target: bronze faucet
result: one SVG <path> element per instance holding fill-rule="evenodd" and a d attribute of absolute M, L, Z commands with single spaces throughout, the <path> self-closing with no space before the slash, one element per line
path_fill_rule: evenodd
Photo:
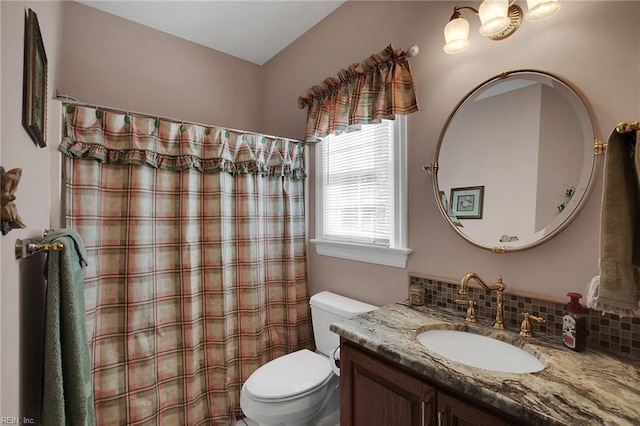
<path fill-rule="evenodd" d="M 502 330 L 504 329 L 504 320 L 503 322 L 504 315 L 503 294 L 506 286 L 502 281 L 502 277 L 498 275 L 498 280 L 496 284 L 492 286 L 487 286 L 476 273 L 468 273 L 462 278 L 458 294 L 463 295 L 467 295 L 467 287 L 469 279 L 474 279 L 477 283 L 485 289 L 491 291 L 495 290 L 497 299 L 496 314 L 494 328 Z"/>

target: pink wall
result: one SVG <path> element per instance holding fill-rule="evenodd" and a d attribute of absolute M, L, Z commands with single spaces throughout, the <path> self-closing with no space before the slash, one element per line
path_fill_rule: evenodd
<path fill-rule="evenodd" d="M 20 394 L 33 389 L 33 384 L 27 382 L 29 374 L 20 374 L 21 369 L 38 370 L 40 360 L 28 351 L 29 345 L 20 348 L 20 323 L 30 316 L 35 318 L 42 307 L 33 304 L 40 301 L 42 285 L 35 282 L 19 283 L 27 278 L 29 269 L 43 270 L 37 259 L 17 261 L 14 256 L 15 238 L 41 238 L 43 229 L 61 227 L 60 202 L 60 156 L 57 151 L 59 130 L 55 106 L 60 103 L 52 101 L 56 88 L 83 101 L 199 122 L 259 132 L 261 113 L 261 67 L 256 65 L 105 13 L 75 2 L 48 1 L 40 2 L 2 1 L 0 5 L 1 15 L 1 67 L 2 81 L 0 163 L 5 168 L 22 167 L 23 173 L 17 196 L 19 213 L 29 228 L 22 230 L 14 230 L 2 239 L 0 258 L 1 283 L 0 290 L 1 335 L 0 362 L 0 416 L 19 416 L 36 417 L 39 396 L 36 392 L 20 399 Z M 49 145 L 42 150 L 33 144 L 21 124 L 24 12 L 29 8 L 34 9 L 38 16 L 49 64 Z M 37 326 L 24 323 L 24 332 L 38 331 Z M 23 291 L 29 284 L 34 292 Z"/>
<path fill-rule="evenodd" d="M 48 60 L 49 75 L 48 88 L 50 97 L 60 78 L 60 68 L 63 9 L 60 2 L 1 2 L 1 67 L 2 71 L 1 92 L 1 125 L 0 136 L 1 156 L 0 163 L 5 169 L 22 168 L 22 178 L 16 194 L 18 210 L 27 228 L 13 231 L 2 237 L 1 252 L 0 308 L 2 320 L 0 327 L 1 338 L 0 353 L 1 395 L 0 416 L 18 416 L 20 412 L 20 370 L 37 370 L 39 358 L 28 351 L 20 351 L 21 333 L 26 334 L 38 329 L 30 329 L 28 324 L 20 322 L 21 315 L 28 318 L 30 308 L 34 308 L 31 297 L 42 296 L 42 280 L 31 282 L 21 281 L 21 269 L 35 264 L 16 261 L 14 254 L 15 238 L 41 238 L 43 230 L 50 227 L 50 205 L 52 201 L 50 182 L 59 179 L 57 170 L 51 171 L 52 156 L 56 156 L 57 141 L 51 126 L 52 117 L 49 113 L 48 142 L 46 148 L 37 148 L 21 125 L 22 102 L 24 19 L 26 10 L 31 7 L 37 14 Z"/>
<path fill-rule="evenodd" d="M 350 1 L 305 34 L 265 65 L 265 100 L 264 131 L 299 138 L 303 137 L 305 112 L 297 109 L 295 100 L 302 91 L 349 64 L 381 50 L 389 43 L 402 48 L 416 43 L 420 48 L 420 55 L 411 59 L 421 110 L 408 117 L 408 149 L 409 247 L 413 249 L 406 270 L 317 256 L 313 245 L 309 245 L 309 272 L 311 292 L 331 290 L 377 304 L 385 304 L 407 297 L 408 271 L 457 280 L 471 270 L 490 281 L 502 274 L 508 290 L 516 290 L 564 299 L 567 291 L 583 291 L 587 282 L 597 273 L 599 216 L 601 192 L 601 179 L 586 208 L 566 230 L 550 242 L 529 251 L 497 255 L 465 243 L 441 218 L 433 195 L 431 177 L 422 170 L 423 165 L 432 161 L 440 131 L 450 112 L 464 95 L 479 83 L 504 70 L 534 68 L 562 75 L 582 89 L 593 103 L 605 138 L 619 121 L 639 119 L 640 115 L 640 33 L 637 23 L 640 19 L 640 2 L 562 2 L 561 12 L 550 20 L 537 23 L 524 22 L 516 34 L 499 43 L 478 36 L 478 20 L 471 14 L 470 49 L 463 54 L 450 56 L 443 53 L 443 29 L 453 10 L 452 2 L 370 2 Z M 309 238 L 314 238 L 314 181 L 310 178 Z"/>
<path fill-rule="evenodd" d="M 306 113 L 296 106 L 298 94 L 343 67 L 383 49 L 389 42 L 400 48 L 418 43 L 422 52 L 411 60 L 422 111 L 409 116 L 409 244 L 414 250 L 406 270 L 316 256 L 314 246 L 309 246 L 309 274 L 312 293 L 327 289 L 380 305 L 407 297 L 407 271 L 455 279 L 472 270 L 489 280 L 502 273 L 509 288 L 562 298 L 568 290 L 581 290 L 596 271 L 601 183 L 578 219 L 557 238 L 538 248 L 522 253 L 494 255 L 467 244 L 440 218 L 431 189 L 431 178 L 422 171 L 422 165 L 432 160 L 441 127 L 458 100 L 480 82 L 505 69 L 535 68 L 560 74 L 576 83 L 592 100 L 606 138 L 616 122 L 640 118 L 640 29 L 640 2 L 562 2 L 562 12 L 552 20 L 536 24 L 525 22 L 514 36 L 498 43 L 477 36 L 477 21 L 470 15 L 472 47 L 463 55 L 449 56 L 442 52 L 442 29 L 452 12 L 452 2 L 381 2 L 349 1 L 262 67 L 216 52 L 72 2 L 1 2 L 1 100 L 0 163 L 5 167 L 23 167 L 23 180 L 17 195 L 19 211 L 29 228 L 5 235 L 0 246 L 1 388 L 0 416 L 19 415 L 19 361 L 28 355 L 19 351 L 20 265 L 13 257 L 14 238 L 38 237 L 44 228 L 58 225 L 58 187 L 60 173 L 53 124 L 49 129 L 49 147 L 42 149 L 35 147 L 21 126 L 23 15 L 26 7 L 32 7 L 38 14 L 49 61 L 49 93 L 57 88 L 88 102 L 291 137 L 302 138 Z M 309 178 L 309 237 L 314 237 L 313 177 Z"/>
<path fill-rule="evenodd" d="M 142 112 L 192 121 L 258 132 L 261 107 L 261 67 L 257 65 L 109 14 L 76 2 L 65 2 L 64 21 L 71 24 L 63 26 L 64 56 L 64 71 L 58 88 L 84 102 L 90 102 Z"/>

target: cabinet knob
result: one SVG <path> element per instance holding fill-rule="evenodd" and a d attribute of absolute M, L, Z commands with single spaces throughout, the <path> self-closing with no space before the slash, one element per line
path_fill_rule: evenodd
<path fill-rule="evenodd" d="M 437 426 L 444 426 L 444 420 L 446 413 L 445 411 L 439 410 L 437 414 Z"/>

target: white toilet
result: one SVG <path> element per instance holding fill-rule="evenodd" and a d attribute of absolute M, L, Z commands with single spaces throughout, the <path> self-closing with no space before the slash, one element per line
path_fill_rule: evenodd
<path fill-rule="evenodd" d="M 339 346 L 339 336 L 328 329 L 333 322 L 376 309 L 378 307 L 325 291 L 310 297 L 312 321 L 317 353 L 305 349 L 274 359 L 256 370 L 242 386 L 240 401 L 242 410 L 247 417 L 264 426 L 301 426 L 305 425 L 326 426 L 339 426 L 339 378 L 334 372 L 337 368 L 332 366 L 334 352 Z"/>

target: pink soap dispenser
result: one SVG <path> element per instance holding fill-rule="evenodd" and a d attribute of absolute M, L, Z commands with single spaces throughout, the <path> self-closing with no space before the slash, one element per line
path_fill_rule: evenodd
<path fill-rule="evenodd" d="M 562 340 L 564 345 L 577 352 L 583 352 L 586 348 L 586 342 L 587 326 L 586 319 L 583 315 L 583 309 L 578 300 L 583 296 L 578 293 L 568 293 L 567 295 L 572 299 L 567 305 L 567 312 L 563 317 L 563 325 Z"/>

